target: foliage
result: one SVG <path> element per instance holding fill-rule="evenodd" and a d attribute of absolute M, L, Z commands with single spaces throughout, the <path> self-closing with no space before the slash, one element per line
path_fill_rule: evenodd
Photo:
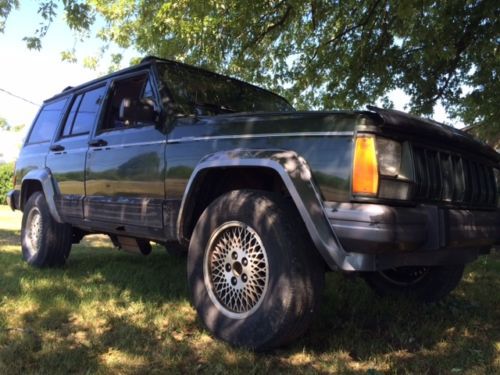
<path fill-rule="evenodd" d="M 500 253 L 494 253 L 479 260 L 467 267 L 464 280 L 456 291 L 443 303 L 430 306 L 421 306 L 410 301 L 379 298 L 366 287 L 360 278 L 345 278 L 337 273 L 327 274 L 326 288 L 319 316 L 306 336 L 286 348 L 263 354 L 232 348 L 210 336 L 203 328 L 189 302 L 185 259 L 170 256 L 157 245 L 150 256 L 146 257 L 115 251 L 105 237 L 89 237 L 73 247 L 67 267 L 56 269 L 34 269 L 21 261 L 19 241 L 20 212 L 12 213 L 5 205 L 0 212 L 0 374 L 59 374 L 78 373 L 119 374 L 155 373 L 210 374 L 314 374 L 321 373 L 370 374 L 498 374 L 500 370 L 498 343 L 500 339 L 500 293 Z"/>
<path fill-rule="evenodd" d="M 5 22 L 10 12 L 14 9 L 18 8 L 19 4 L 18 0 L 0 0 L 0 33 L 4 31 L 5 27 Z"/>
<path fill-rule="evenodd" d="M 0 118 L 0 131 L 10 131 L 19 132 L 23 129 L 25 125 L 23 124 L 12 126 L 7 122 L 7 120 L 1 117 Z"/>
<path fill-rule="evenodd" d="M 6 194 L 13 188 L 12 183 L 14 168 L 14 164 L 12 163 L 0 164 L 0 204 L 5 204 L 6 200 Z"/>
<path fill-rule="evenodd" d="M 69 26 L 76 31 L 88 30 L 97 15 L 105 20 L 106 26 L 97 33 L 104 43 L 115 43 L 124 48 L 134 46 L 138 51 L 196 64 L 245 79 L 279 91 L 300 108 L 357 108 L 380 99 L 390 107 L 386 93 L 399 86 L 411 97 L 411 109 L 418 114 L 430 115 L 438 101 L 444 104 L 449 113 L 469 125 L 483 123 L 490 129 L 500 129 L 500 109 L 498 105 L 500 52 L 500 8 L 496 0 L 445 0 L 438 2 L 427 0 L 415 2 L 396 0 L 352 0 L 340 1 L 312 0 L 308 1 L 292 0 L 251 1 L 227 0 L 185 0 L 160 2 L 153 0 L 62 0 L 63 10 Z M 40 13 L 48 24 L 59 1 L 53 0 L 41 2 Z M 35 40 L 27 42 L 31 48 L 40 48 L 44 31 L 43 27 L 35 33 Z M 86 61 L 90 67 L 94 61 Z"/>
<path fill-rule="evenodd" d="M 1 117 L 0 118 L 0 130 L 6 130 L 6 131 L 10 130 L 10 126 L 7 121 L 7 120 Z"/>

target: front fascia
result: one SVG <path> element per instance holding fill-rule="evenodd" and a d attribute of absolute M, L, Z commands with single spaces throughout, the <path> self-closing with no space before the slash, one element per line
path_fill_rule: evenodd
<path fill-rule="evenodd" d="M 184 194 L 178 218 L 177 229 L 179 241 L 184 242 L 185 240 L 183 223 L 186 216 L 186 203 L 195 198 L 194 193 L 198 178 L 204 172 L 210 169 L 221 168 L 253 167 L 268 168 L 279 174 L 298 210 L 315 245 L 326 262 L 331 269 L 341 269 L 347 271 L 353 271 L 361 269 L 373 268 L 373 258 L 346 253 L 339 241 L 326 216 L 319 190 L 314 182 L 310 167 L 302 157 L 293 151 L 281 150 L 263 150 L 238 149 L 211 154 L 204 158 L 193 171 Z"/>

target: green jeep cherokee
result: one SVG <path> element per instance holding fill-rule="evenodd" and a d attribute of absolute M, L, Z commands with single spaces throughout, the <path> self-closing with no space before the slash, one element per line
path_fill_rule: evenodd
<path fill-rule="evenodd" d="M 142 63 L 76 87 L 71 87 L 45 101 L 32 126 L 16 165 L 14 190 L 7 196 L 11 208 L 23 211 L 21 242 L 23 258 L 32 266 L 45 267 L 64 265 L 72 245 L 89 233 L 107 233 L 118 248 L 149 254 L 152 241 L 187 253 L 188 280 L 193 303 L 206 327 L 216 336 L 232 344 L 260 350 L 286 344 L 304 333 L 318 308 L 326 270 L 359 273 L 376 292 L 383 295 L 407 295 L 429 303 L 442 298 L 458 285 L 465 265 L 500 242 L 499 171 L 500 155 L 457 129 L 396 111 L 370 107 L 365 111 L 297 112 L 284 98 L 250 84 L 179 63 L 152 57 L 144 59 Z"/>

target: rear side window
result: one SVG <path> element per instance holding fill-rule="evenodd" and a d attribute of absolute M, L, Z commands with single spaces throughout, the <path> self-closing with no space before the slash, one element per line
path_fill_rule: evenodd
<path fill-rule="evenodd" d="M 73 102 L 63 130 L 63 136 L 79 135 L 84 134 L 88 134 L 92 129 L 96 120 L 100 105 L 105 94 L 106 87 L 103 86 L 78 95 Z"/>
<path fill-rule="evenodd" d="M 57 128 L 62 115 L 63 110 L 67 101 L 67 98 L 45 105 L 39 114 L 33 126 L 27 144 L 47 142 L 51 140 Z"/>

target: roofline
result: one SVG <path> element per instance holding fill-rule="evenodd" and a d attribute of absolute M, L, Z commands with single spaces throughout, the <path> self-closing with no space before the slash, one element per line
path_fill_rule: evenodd
<path fill-rule="evenodd" d="M 203 68 L 173 60 L 161 58 L 156 56 L 145 56 L 139 64 L 130 66 L 117 71 L 94 79 L 74 87 L 66 88 L 53 96 L 43 101 L 44 104 L 51 101 L 56 100 L 64 96 L 101 82 L 123 74 L 129 72 L 154 65 L 158 62 L 166 62 L 181 65 L 189 68 L 203 71 L 212 74 L 228 78 L 246 85 L 251 86 L 259 90 L 265 91 L 277 96 L 286 102 L 293 108 L 292 104 L 284 97 L 272 91 L 250 83 L 234 77 L 219 73 Z"/>
<path fill-rule="evenodd" d="M 107 74 L 103 76 L 98 77 L 90 81 L 85 82 L 77 86 L 69 88 L 68 87 L 51 97 L 43 101 L 44 104 L 51 101 L 56 100 L 62 97 L 85 88 L 96 84 L 102 81 L 105 81 L 119 75 L 136 70 L 140 70 L 142 68 L 151 66 L 155 61 L 153 60 L 148 60 L 144 61 L 141 61 L 141 63 L 124 68 L 112 73 Z"/>
<path fill-rule="evenodd" d="M 462 131 L 467 132 L 468 132 L 475 129 L 483 126 L 485 124 L 481 123 L 477 123 L 479 124 L 475 124 L 467 126 L 461 129 Z"/>

